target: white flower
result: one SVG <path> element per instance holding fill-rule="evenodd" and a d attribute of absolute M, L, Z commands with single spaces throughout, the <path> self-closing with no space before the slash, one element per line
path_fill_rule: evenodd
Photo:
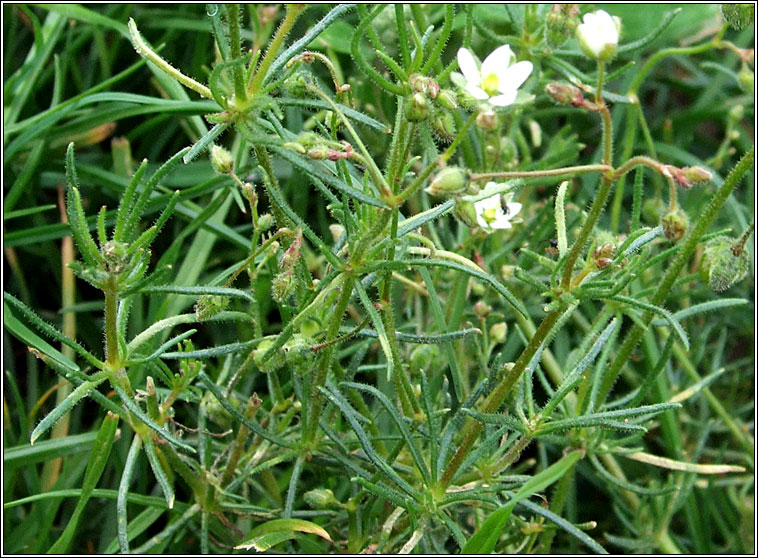
<path fill-rule="evenodd" d="M 506 194 L 504 204 L 499 194 L 474 202 L 477 223 L 484 229 L 488 231 L 499 229 L 509 229 L 513 227 L 511 221 L 516 222 L 521 219 L 513 219 L 521 210 L 522 204 L 515 202 L 511 202 L 513 194 Z M 494 182 L 489 182 L 485 188 L 486 189 L 494 186 Z"/>
<path fill-rule="evenodd" d="M 608 62 L 616 53 L 619 38 L 620 20 L 617 16 L 611 17 L 606 11 L 600 10 L 596 12 L 584 15 L 582 24 L 578 25 L 576 35 L 581 48 L 588 57 Z"/>
<path fill-rule="evenodd" d="M 476 99 L 488 101 L 491 105 L 503 107 L 513 104 L 516 98 L 518 88 L 523 84 L 532 72 L 533 66 L 531 62 L 524 61 L 513 63 L 515 57 L 509 45 L 503 45 L 495 50 L 479 65 L 473 54 L 466 48 L 459 49 L 457 55 L 458 62 L 462 75 L 457 74 L 457 83 Z"/>

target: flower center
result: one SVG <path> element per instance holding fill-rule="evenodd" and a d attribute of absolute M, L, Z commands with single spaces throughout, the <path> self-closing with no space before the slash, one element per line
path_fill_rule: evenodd
<path fill-rule="evenodd" d="M 497 208 L 491 207 L 483 210 L 481 215 L 484 220 L 485 221 L 490 224 L 497 220 Z"/>
<path fill-rule="evenodd" d="M 493 73 L 490 73 L 482 79 L 481 88 L 491 97 L 497 95 L 499 91 L 499 79 L 497 75 Z"/>

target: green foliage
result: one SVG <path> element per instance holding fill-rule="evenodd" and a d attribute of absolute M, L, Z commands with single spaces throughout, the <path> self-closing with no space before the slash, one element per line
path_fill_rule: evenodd
<path fill-rule="evenodd" d="M 4 296 L 5 551 L 9 553 L 220 553 L 229 549 L 299 553 L 753 553 L 754 400 L 752 396 L 754 281 L 754 232 L 753 39 L 748 8 L 730 5 L 651 6 L 501 5 L 13 5 L 4 5 L 4 241 L 7 277 Z M 618 29 L 606 29 L 599 46 L 584 29 L 581 49 L 575 35 L 584 15 L 602 8 L 621 19 L 620 44 L 608 44 Z M 585 57 L 582 50 L 616 54 L 605 62 Z"/>

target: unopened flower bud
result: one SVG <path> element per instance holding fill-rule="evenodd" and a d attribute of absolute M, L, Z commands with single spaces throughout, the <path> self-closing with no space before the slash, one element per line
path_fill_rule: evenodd
<path fill-rule="evenodd" d="M 547 16 L 545 24 L 545 38 L 548 44 L 552 48 L 558 48 L 567 40 L 572 36 L 578 24 L 577 18 L 570 15 L 559 9 L 552 12 Z"/>
<path fill-rule="evenodd" d="M 469 181 L 469 176 L 467 172 L 458 167 L 451 166 L 439 171 L 425 191 L 431 195 L 439 197 L 447 195 L 461 193 L 466 189 Z"/>
<path fill-rule="evenodd" d="M 739 30 L 753 23 L 755 18 L 755 6 L 752 4 L 721 4 L 721 13 L 724 20 L 732 27 Z"/>
<path fill-rule="evenodd" d="M 302 238 L 302 230 L 298 229 L 295 238 L 283 255 L 280 262 L 280 268 L 287 271 L 291 271 L 301 254 Z"/>
<path fill-rule="evenodd" d="M 744 116 L 745 111 L 743 105 L 734 105 L 729 111 L 729 117 L 733 122 L 737 122 L 741 121 Z"/>
<path fill-rule="evenodd" d="M 739 246 L 738 241 L 728 236 L 719 236 L 710 240 L 706 243 L 700 265 L 700 274 L 703 281 L 708 283 L 711 288 L 717 292 L 725 291 L 746 276 L 750 268 L 750 257 L 747 250 L 735 250 L 735 246 Z"/>
<path fill-rule="evenodd" d="M 444 89 L 440 91 L 435 100 L 443 108 L 449 110 L 453 110 L 457 108 L 458 104 L 455 93 L 448 89 Z"/>
<path fill-rule="evenodd" d="M 712 180 L 713 176 L 711 172 L 704 168 L 697 166 L 692 167 L 687 167 L 682 169 L 683 177 L 689 182 L 693 183 L 697 183 L 708 182 Z"/>
<path fill-rule="evenodd" d="M 453 116 L 448 112 L 439 111 L 432 119 L 432 125 L 436 133 L 442 138 L 448 141 L 454 139 L 456 130 Z"/>
<path fill-rule="evenodd" d="M 309 372 L 312 364 L 316 356 L 311 349 L 310 343 L 301 334 L 294 334 L 292 338 L 282 347 L 285 354 L 285 363 L 294 371 L 301 376 Z"/>
<path fill-rule="evenodd" d="M 476 124 L 479 129 L 486 131 L 491 131 L 497 129 L 498 121 L 496 113 L 492 109 L 486 110 L 479 113 L 476 118 Z"/>
<path fill-rule="evenodd" d="M 274 217 L 270 213 L 265 213 L 259 217 L 257 222 L 258 226 L 261 231 L 265 231 L 271 228 L 275 223 Z"/>
<path fill-rule="evenodd" d="M 602 257 L 601 258 L 597 258 L 595 261 L 596 265 L 597 268 L 601 270 L 606 268 L 610 266 L 613 262 L 614 261 L 610 258 Z"/>
<path fill-rule="evenodd" d="M 477 99 L 466 90 L 461 88 L 457 93 L 456 98 L 461 107 L 468 110 L 472 110 L 476 108 L 478 103 Z"/>
<path fill-rule="evenodd" d="M 234 162 L 232 155 L 227 150 L 221 146 L 213 145 L 211 149 L 211 162 L 215 171 L 222 174 L 226 174 L 233 170 Z"/>
<path fill-rule="evenodd" d="M 606 242 L 596 248 L 594 252 L 594 256 L 596 259 L 603 258 L 609 258 L 613 256 L 615 252 L 616 248 L 615 244 L 611 242 Z"/>
<path fill-rule="evenodd" d="M 488 304 L 483 301 L 478 301 L 474 307 L 474 312 L 477 317 L 481 318 L 485 318 L 488 316 L 492 309 Z"/>
<path fill-rule="evenodd" d="M 306 155 L 310 158 L 316 160 L 321 160 L 329 158 L 329 149 L 326 145 L 320 144 L 322 145 L 316 145 L 307 149 Z"/>
<path fill-rule="evenodd" d="M 478 227 L 476 208 L 472 202 L 461 200 L 457 200 L 453 210 L 453 214 L 457 219 L 470 228 L 474 228 Z"/>
<path fill-rule="evenodd" d="M 281 145 L 286 149 L 289 149 L 294 151 L 302 155 L 306 153 L 306 150 L 300 143 L 296 142 L 286 142 Z"/>
<path fill-rule="evenodd" d="M 301 145 L 306 149 L 323 143 L 323 139 L 317 134 L 313 132 L 305 132 L 300 134 L 299 134 L 295 141 Z"/>
<path fill-rule="evenodd" d="M 580 105 L 584 100 L 582 92 L 580 89 L 572 85 L 564 83 L 550 83 L 545 86 L 545 91 L 552 99 L 561 104 L 576 106 Z"/>
<path fill-rule="evenodd" d="M 285 362 L 284 356 L 281 350 L 277 351 L 273 356 L 265 361 L 263 359 L 266 354 L 274 345 L 274 340 L 266 339 L 259 343 L 253 355 L 253 361 L 258 368 L 263 373 L 268 373 L 273 372 L 284 366 Z"/>
<path fill-rule="evenodd" d="M 666 206 L 662 199 L 658 197 L 654 198 L 650 198 L 646 199 L 642 206 L 641 215 L 643 221 L 649 225 L 653 226 L 658 224 L 662 215 L 666 211 Z"/>
<path fill-rule="evenodd" d="M 128 247 L 126 243 L 125 243 L 112 240 L 105 243 L 101 248 L 101 252 L 109 272 L 116 273 L 121 273 L 127 265 L 127 251 Z"/>
<path fill-rule="evenodd" d="M 308 88 L 314 85 L 315 81 L 310 71 L 304 68 L 301 68 L 283 82 L 283 88 L 294 97 L 299 97 L 301 98 L 310 95 Z"/>
<path fill-rule="evenodd" d="M 741 70 L 738 75 L 739 83 L 743 91 L 751 95 L 753 94 L 754 90 L 754 86 L 755 78 L 754 73 L 747 65 L 743 63 Z"/>
<path fill-rule="evenodd" d="M 665 237 L 675 243 L 679 241 L 683 237 L 687 230 L 689 223 L 688 215 L 679 207 L 674 208 L 661 217 L 661 224 Z"/>
<path fill-rule="evenodd" d="M 439 357 L 439 348 L 433 345 L 417 345 L 410 354 L 410 362 L 412 367 L 416 370 L 429 370 L 434 360 Z"/>
<path fill-rule="evenodd" d="M 507 336 L 508 327 L 506 322 L 500 322 L 492 325 L 489 332 L 490 338 L 493 343 L 499 344 L 504 342 Z"/>
<path fill-rule="evenodd" d="M 345 231 L 345 227 L 339 224 L 330 224 L 329 227 L 330 232 L 335 243 L 341 238 Z"/>
<path fill-rule="evenodd" d="M 576 37 L 582 50 L 588 57 L 603 61 L 610 61 L 615 54 L 617 49 L 621 23 L 618 17 L 613 17 L 603 10 L 599 10 L 593 13 L 584 14 L 583 23 L 578 25 L 576 31 Z"/>
<path fill-rule="evenodd" d="M 283 272 L 276 275 L 272 280 L 271 293 L 272 291 L 272 297 L 274 301 L 281 304 L 287 301 L 294 292 L 295 282 L 294 278 L 291 273 Z"/>
<path fill-rule="evenodd" d="M 221 312 L 228 306 L 230 301 L 228 297 L 224 296 L 210 295 L 203 295 L 198 300 L 195 306 L 195 313 L 197 321 L 201 322 L 206 321 Z"/>
<path fill-rule="evenodd" d="M 413 93 L 407 101 L 405 108 L 405 114 L 409 121 L 414 122 L 420 122 L 426 120 L 430 114 L 430 105 L 428 100 L 424 94 L 420 93 Z"/>
<path fill-rule="evenodd" d="M 315 489 L 307 492 L 303 495 L 305 501 L 312 509 L 327 509 L 339 504 L 331 489 Z"/>
<path fill-rule="evenodd" d="M 515 276 L 516 266 L 512 265 L 503 265 L 500 269 L 500 273 L 502 278 L 507 281 L 511 279 Z"/>

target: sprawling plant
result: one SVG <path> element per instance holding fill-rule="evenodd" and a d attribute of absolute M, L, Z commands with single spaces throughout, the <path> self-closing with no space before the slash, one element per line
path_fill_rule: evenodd
<path fill-rule="evenodd" d="M 151 19 L 139 8 L 101 16 L 88 8 L 48 6 L 44 26 L 26 6 L 17 10 L 35 23 L 40 43 L 6 86 L 12 100 L 5 119 L 6 165 L 26 163 L 7 193 L 5 219 L 33 216 L 44 209 L 17 208 L 46 150 L 65 150 L 65 163 L 56 173 L 65 183 L 65 221 L 52 236 L 71 236 L 79 258 L 63 250 L 64 312 L 102 312 L 103 352 L 92 349 L 98 338 L 65 321 L 62 329 L 40 316 L 23 287 L 5 290 L 6 328 L 61 379 L 56 401 L 40 421 L 30 421 L 11 373 L 15 418 L 4 417 L 19 445 L 6 450 L 6 468 L 62 456 L 77 442 L 91 451 L 76 472 L 52 461 L 26 481 L 35 496 L 11 502 L 5 540 L 25 525 L 21 504 L 72 495 L 79 498 L 59 529 L 15 544 L 14 551 L 84 549 L 75 537 L 95 496 L 115 499 L 115 531 L 99 550 L 128 552 L 266 550 L 301 552 L 462 553 L 581 551 L 743 552 L 753 543 L 729 534 L 750 518 L 754 443 L 747 427 L 754 406 L 739 376 L 748 363 L 728 354 L 751 337 L 745 317 L 721 326 L 718 311 L 751 303 L 743 278 L 752 276 L 752 190 L 737 188 L 754 171 L 753 139 L 743 126 L 753 111 L 751 30 L 747 4 L 709 13 L 708 25 L 676 27 L 689 8 L 675 9 L 625 42 L 632 21 L 578 5 L 342 5 L 334 6 L 243 6 L 209 4 L 202 19 L 205 56 L 191 78 L 175 45 L 153 46 L 143 34 Z M 30 70 L 45 64 L 38 53 L 64 32 L 65 17 L 127 35 L 141 62 L 79 95 L 19 121 Z M 186 116 L 146 152 L 166 163 L 133 167 L 129 140 L 113 140 L 113 172 L 88 150 L 116 119 L 156 114 L 141 130 L 148 145 L 175 113 Z M 161 98 L 103 90 L 146 64 Z M 692 125 L 711 105 L 722 129 L 714 143 L 692 141 Z M 84 407 L 97 415 L 98 430 L 80 439 L 68 434 L 70 417 Z M 45 234 L 40 226 L 7 233 L 11 268 L 24 269 L 12 250 Z M 98 184 L 119 200 L 115 209 L 89 210 Z M 716 524 L 704 535 L 700 505 L 723 485 L 729 490 L 707 505 Z M 71 272 L 87 285 L 77 311 Z M 712 226 L 726 204 L 730 214 L 719 231 Z M 33 507 L 27 518 L 56 519 Z M 65 71 L 56 57 L 55 84 Z M 740 296 L 715 295 L 733 287 Z M 38 334 L 62 344 L 60 352 Z"/>

